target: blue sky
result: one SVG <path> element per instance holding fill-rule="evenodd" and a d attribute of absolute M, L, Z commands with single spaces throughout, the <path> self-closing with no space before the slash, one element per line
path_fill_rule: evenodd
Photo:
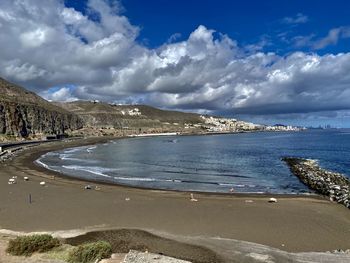
<path fill-rule="evenodd" d="M 334 126 L 350 127 L 350 22 L 349 16 L 350 2 L 345 0 L 325 1 L 260 1 L 188 0 L 184 1 L 156 0 L 88 0 L 84 1 L 62 0 L 39 1 L 35 0 L 1 0 L 0 8 L 0 76 L 33 90 L 48 100 L 69 101 L 79 99 L 98 99 L 103 101 L 121 103 L 142 103 L 164 108 L 230 116 L 262 123 L 282 123 L 298 125 L 320 125 L 330 124 Z"/>
<path fill-rule="evenodd" d="M 141 25 L 142 30 L 139 38 L 153 47 L 160 45 L 167 41 L 172 34 L 179 33 L 185 38 L 199 25 L 203 24 L 225 34 L 236 40 L 242 45 L 253 44 L 267 38 L 271 43 L 265 49 L 283 54 L 297 49 L 282 41 L 279 35 L 285 33 L 287 37 L 299 36 L 306 36 L 314 34 L 318 37 L 325 37 L 330 29 L 349 24 L 349 18 L 350 2 L 345 0 L 341 1 L 322 1 L 309 0 L 305 1 L 278 1 L 274 0 L 264 1 L 233 1 L 221 0 L 215 1 L 211 0 L 195 1 L 197 0 L 181 1 L 162 0 L 152 1 L 124 0 L 125 13 L 133 24 Z M 350 43 L 350 38 L 317 52 L 319 53 L 348 51 Z M 297 23 L 287 23 L 284 18 L 295 18 L 297 14 L 301 14 L 307 18 L 305 22 Z"/>
<path fill-rule="evenodd" d="M 292 1 L 282 0 L 272 0 L 264 1 L 254 0 L 240 1 L 218 0 L 188 0 L 184 1 L 160 0 L 143 1 L 139 0 L 121 0 L 122 14 L 126 16 L 132 24 L 139 26 L 141 30 L 137 40 L 151 48 L 155 48 L 161 46 L 174 36 L 176 40 L 185 40 L 192 31 L 200 25 L 204 25 L 208 28 L 212 28 L 235 39 L 243 46 L 257 43 L 263 40 L 268 42 L 263 50 L 275 52 L 282 54 L 298 50 L 316 52 L 320 54 L 330 53 L 349 52 L 350 38 L 344 39 L 340 38 L 337 43 L 318 50 L 307 46 L 300 47 L 291 45 L 281 38 L 285 37 L 290 40 L 294 37 L 314 35 L 314 39 L 325 38 L 331 29 L 350 24 L 349 14 L 350 2 L 346 0 L 325 1 L 313 0 L 296 0 Z M 65 0 L 66 5 L 84 12 L 86 5 L 86 1 Z M 299 21 L 291 21 L 298 19 L 298 14 L 306 18 Z"/>

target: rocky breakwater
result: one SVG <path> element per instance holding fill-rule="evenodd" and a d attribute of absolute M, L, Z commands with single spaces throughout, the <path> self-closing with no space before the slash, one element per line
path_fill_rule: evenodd
<path fill-rule="evenodd" d="M 286 162 L 293 174 L 299 178 L 301 182 L 302 182 L 312 190 L 322 195 L 327 196 L 333 201 L 340 203 L 344 205 L 348 208 L 350 208 L 350 180 L 345 176 L 339 173 L 328 171 L 319 167 L 317 161 L 313 160 L 298 158 L 286 157 L 281 159 Z"/>

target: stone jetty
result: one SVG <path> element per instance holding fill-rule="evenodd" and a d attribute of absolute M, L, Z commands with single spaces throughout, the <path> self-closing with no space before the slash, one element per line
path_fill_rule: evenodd
<path fill-rule="evenodd" d="M 344 205 L 348 208 L 350 208 L 350 181 L 347 177 L 342 174 L 325 170 L 325 169 L 320 168 L 316 160 L 305 159 L 299 158 L 289 157 L 285 157 L 281 159 L 286 162 L 293 174 L 299 178 L 301 182 L 302 182 L 312 190 L 324 196 L 328 196 L 330 200 L 340 203 Z"/>

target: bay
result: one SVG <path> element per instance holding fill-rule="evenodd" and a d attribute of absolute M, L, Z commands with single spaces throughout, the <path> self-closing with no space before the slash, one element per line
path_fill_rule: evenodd
<path fill-rule="evenodd" d="M 105 144 L 67 149 L 60 151 L 47 153 L 37 161 L 41 165 L 69 176 L 87 180 L 105 182 L 137 187 L 170 190 L 216 192 L 265 193 L 280 193 L 297 194 L 310 192 L 289 170 L 285 163 L 281 161 L 281 157 L 288 156 L 316 159 L 323 168 L 342 173 L 348 176 L 350 172 L 350 130 L 343 129 L 335 130 L 309 130 L 301 132 L 264 132 L 201 136 L 179 136 L 136 138 L 118 139 Z"/>

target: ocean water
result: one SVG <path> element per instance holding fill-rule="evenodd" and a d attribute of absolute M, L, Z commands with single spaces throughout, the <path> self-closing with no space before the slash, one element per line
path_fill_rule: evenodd
<path fill-rule="evenodd" d="M 317 159 L 322 167 L 334 171 L 340 172 L 346 175 L 350 175 L 350 130 L 310 130 L 302 132 L 271 132 L 249 133 L 203 136 L 175 136 L 119 139 L 105 144 L 67 149 L 60 151 L 47 153 L 37 160 L 39 164 L 63 174 L 78 178 L 119 184 L 138 187 L 187 191 L 230 192 L 232 188 L 234 192 L 265 193 L 305 193 L 309 191 L 289 170 L 281 158 L 285 156 L 290 156 Z"/>

